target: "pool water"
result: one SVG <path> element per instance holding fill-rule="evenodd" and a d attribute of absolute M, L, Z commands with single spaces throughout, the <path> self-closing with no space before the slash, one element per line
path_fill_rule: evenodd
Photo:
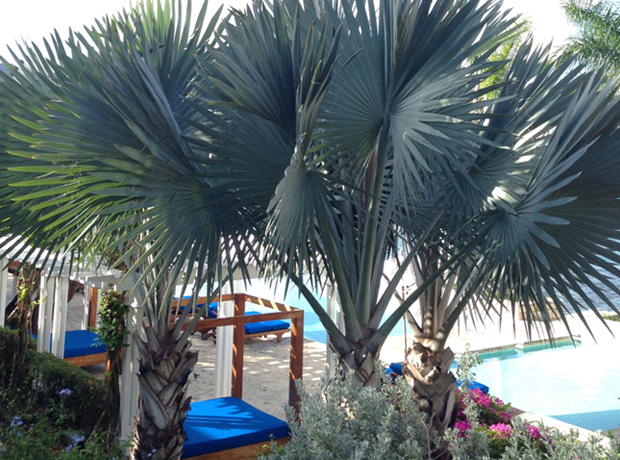
<path fill-rule="evenodd" d="M 556 348 L 535 351 L 512 349 L 480 354 L 485 362 L 474 369 L 476 380 L 490 387 L 490 393 L 522 410 L 548 416 L 592 431 L 613 429 L 620 427 L 620 367 L 612 365 L 618 361 L 610 357 L 605 348 L 591 345 L 573 347 L 569 342 Z"/>
<path fill-rule="evenodd" d="M 305 298 L 299 296 L 297 289 L 291 289 L 284 301 L 285 304 L 304 310 L 304 337 L 322 343 L 327 344 L 327 334 L 325 329 L 318 317 Z M 412 332 L 405 320 L 403 319 L 396 325 L 389 335 L 391 337 L 397 337 L 404 336 L 404 324 L 406 328 L 408 337 L 412 337 Z M 321 297 L 317 295 L 317 298 L 327 312 L 327 299 Z M 384 316 L 383 321 L 389 317 L 391 311 L 388 307 L 388 310 Z"/>

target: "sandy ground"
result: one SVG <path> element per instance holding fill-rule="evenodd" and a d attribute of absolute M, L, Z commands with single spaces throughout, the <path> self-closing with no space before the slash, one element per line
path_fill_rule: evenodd
<path fill-rule="evenodd" d="M 288 399 L 288 374 L 291 342 L 286 334 L 280 344 L 273 338 L 259 338 L 245 341 L 243 399 L 256 407 L 284 420 L 284 407 Z M 544 332 L 534 330 L 529 339 L 523 321 L 517 321 L 514 328 L 511 321 L 505 317 L 500 328 L 498 318 L 489 318 L 483 327 L 463 326 L 455 330 L 447 343 L 457 353 L 462 352 L 468 342 L 473 350 L 485 350 L 544 338 Z M 599 347 L 599 353 L 607 353 L 611 357 L 620 356 L 620 323 L 607 321 L 610 331 L 591 313 L 585 313 L 593 333 L 588 331 L 578 318 L 572 318 L 569 323 L 573 333 L 580 338 L 583 346 Z M 198 334 L 191 337 L 192 348 L 199 351 L 198 363 L 195 368 L 195 377 L 190 383 L 189 392 L 193 400 L 201 400 L 215 397 L 215 345 L 212 340 L 202 340 Z M 303 380 L 307 391 L 311 393 L 317 391 L 326 369 L 326 348 L 324 344 L 305 339 L 304 348 L 304 369 Z M 404 361 L 406 345 L 402 337 L 389 337 L 381 352 L 381 359 L 386 363 Z M 78 293 L 69 305 L 68 330 L 81 328 L 83 296 Z M 569 336 L 566 327 L 558 322 L 554 322 L 554 337 Z M 570 429 L 570 425 L 545 417 L 544 422 L 562 429 Z M 86 368 L 95 374 L 102 375 L 102 365 Z M 529 419 L 541 418 L 535 414 L 527 413 L 527 408 L 520 408 L 526 411 L 525 417 Z M 584 439 L 591 433 L 586 430 L 578 429 Z M 610 365 L 620 365 L 617 358 L 610 358 Z M 612 431 L 620 437 L 620 427 Z"/>
<path fill-rule="evenodd" d="M 281 343 L 277 343 L 274 338 L 257 338 L 246 341 L 244 359 L 243 399 L 254 406 L 281 419 L 285 419 L 284 407 L 288 400 L 289 384 L 288 375 L 290 364 L 290 339 L 285 335 Z M 189 392 L 194 400 L 215 398 L 215 345 L 212 340 L 202 341 L 197 334 L 192 337 L 192 348 L 199 350 L 199 361 L 195 368 L 196 378 L 190 383 Z M 325 373 L 325 345 L 305 339 L 304 346 L 304 364 L 303 381 L 307 392 L 312 393 L 317 391 Z"/>

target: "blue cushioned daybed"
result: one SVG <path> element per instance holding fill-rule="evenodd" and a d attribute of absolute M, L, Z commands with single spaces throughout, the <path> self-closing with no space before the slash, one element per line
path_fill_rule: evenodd
<path fill-rule="evenodd" d="M 283 444 L 288 437 L 288 428 L 287 423 L 255 408 L 249 404 L 237 398 L 231 397 L 226 397 L 192 403 L 183 427 L 187 435 L 184 445 L 183 459 L 203 460 L 220 458 L 225 459 L 245 459 L 253 454 L 263 445 L 267 444 L 272 440 L 278 440 Z"/>
<path fill-rule="evenodd" d="M 107 350 L 106 345 L 100 342 L 96 333 L 86 330 L 65 331 L 64 360 L 80 367 L 107 362 Z M 51 349 L 52 338 L 50 336 L 50 347 Z M 32 336 L 37 340 L 37 336 L 33 334 Z"/>
<path fill-rule="evenodd" d="M 290 325 L 288 321 L 276 320 L 272 320 L 270 321 L 265 321 L 245 324 L 244 329 L 246 339 L 271 335 L 276 335 L 277 339 L 277 342 L 281 342 L 283 333 L 290 332 Z M 208 313 L 211 318 L 217 318 L 218 304 L 216 302 L 209 304 Z M 252 311 L 248 311 L 244 313 L 246 316 L 259 315 L 259 312 Z"/>
<path fill-rule="evenodd" d="M 107 349 L 105 344 L 99 342 L 99 338 L 96 333 L 86 330 L 76 330 L 72 331 L 66 331 L 65 336 L 64 359 L 97 354 L 106 353 Z"/>
<path fill-rule="evenodd" d="M 403 375 L 403 363 L 391 363 L 389 367 L 385 370 L 386 374 L 390 374 Z M 488 394 L 489 390 L 489 387 L 485 385 L 475 381 L 469 381 L 468 387 L 473 390 L 478 388 L 483 394 Z M 457 384 L 460 388 L 462 386 L 462 382 L 459 380 L 457 380 Z"/>
<path fill-rule="evenodd" d="M 288 322 L 280 320 L 270 320 L 272 321 L 267 321 L 251 323 L 247 323 L 244 327 L 246 338 L 249 338 L 268 335 L 269 333 L 277 335 L 277 341 L 281 342 L 282 335 L 286 332 L 290 331 Z M 244 314 L 248 316 L 254 315 L 258 315 L 261 313 L 250 311 Z"/>

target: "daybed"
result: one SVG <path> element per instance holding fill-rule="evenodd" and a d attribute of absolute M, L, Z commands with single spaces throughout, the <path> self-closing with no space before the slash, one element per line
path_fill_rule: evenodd
<path fill-rule="evenodd" d="M 97 334 L 87 330 L 74 330 L 65 332 L 64 354 L 64 360 L 77 366 L 82 367 L 107 362 L 107 349 L 105 344 L 99 342 Z M 32 336 L 37 340 L 37 336 L 33 334 Z M 50 336 L 50 345 L 52 340 Z"/>
<path fill-rule="evenodd" d="M 272 440 L 282 444 L 286 443 L 288 436 L 288 428 L 287 423 L 271 415 L 261 411 L 240 399 L 233 397 L 226 397 L 191 403 L 184 426 L 187 436 L 184 446 L 184 452 L 181 458 L 195 460 L 245 460 L 253 455 Z"/>

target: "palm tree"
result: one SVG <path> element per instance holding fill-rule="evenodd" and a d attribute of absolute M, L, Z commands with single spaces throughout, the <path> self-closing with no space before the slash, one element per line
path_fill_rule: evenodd
<path fill-rule="evenodd" d="M 439 429 L 451 421 L 454 378 L 448 371 L 454 355 L 444 344 L 458 319 L 468 311 L 481 317 L 499 302 L 509 310 L 523 309 L 531 325 L 534 308 L 540 309 L 551 336 L 547 296 L 560 306 L 565 323 L 567 312 L 597 307 L 582 288 L 587 287 L 617 311 L 592 280 L 598 280 L 618 293 L 603 270 L 617 277 L 619 162 L 614 152 L 620 113 L 613 83 L 606 84 L 602 72 L 551 60 L 547 51 L 524 42 L 505 64 L 491 58 L 513 31 L 498 2 L 481 0 L 403 0 L 318 2 L 286 0 L 269 4 L 258 2 L 224 20 L 213 44 L 204 48 L 195 43 L 190 53 L 168 28 L 171 20 L 161 13 L 141 22 L 136 13 L 103 24 L 89 37 L 80 38 L 69 57 L 58 39 L 55 45 L 58 60 L 25 50 L 33 64 L 21 66 L 19 81 L 3 80 L 3 91 L 32 93 L 42 86 L 41 104 L 5 102 L 0 112 L 15 121 L 23 164 L 6 173 L 6 182 L 16 186 L 4 193 L 7 216 L 3 233 L 19 234 L 43 247 L 67 247 L 83 254 L 116 253 L 124 245 L 118 260 L 150 285 L 158 303 L 146 308 L 148 346 L 140 349 L 147 364 L 172 351 L 184 376 L 193 366 L 185 335 L 168 331 L 170 285 L 191 262 L 210 291 L 232 268 L 255 261 L 269 277 L 295 283 L 320 318 L 346 371 L 366 386 L 379 384 L 375 365 L 382 345 L 392 328 L 419 301 L 421 317 L 414 318 L 415 340 L 404 372 Z M 159 427 L 167 417 L 147 404 L 168 401 L 169 418 L 179 421 L 186 406 L 180 389 L 171 400 L 165 390 L 158 394 L 143 386 L 144 415 L 160 414 L 144 426 Z M 336 287 L 344 315 L 343 332 L 333 323 L 312 293 L 328 280 Z M 173 459 L 179 453 L 179 424 L 161 439 L 141 431 L 137 458 L 145 458 L 153 438 Z M 413 267 L 418 287 L 385 319 L 388 305 L 407 271 Z M 400 266 L 382 289 L 386 259 L 396 256 Z M 506 65 L 504 80 L 490 87 L 482 83 Z M 56 223 L 60 207 L 78 210 Z M 177 61 L 187 73 L 172 72 Z"/>
<path fill-rule="evenodd" d="M 166 200 L 161 192 L 168 177 L 163 166 L 175 162 L 167 157 L 173 151 L 182 156 L 188 152 L 182 137 L 184 109 L 181 105 L 195 75 L 195 53 L 203 52 L 213 33 L 219 11 L 208 25 L 204 21 L 207 4 L 203 6 L 194 25 L 184 20 L 181 4 L 145 2 L 131 12 L 103 20 L 83 34 L 71 34 L 64 44 L 56 34 L 46 56 L 34 47 L 28 47 L 13 55 L 19 67 L 6 63 L 13 76 L 2 80 L 3 122 L 9 126 L 10 138 L 3 146 L 2 160 L 10 169 L 3 174 L 6 182 L 19 182 L 20 189 L 3 190 L 3 235 L 20 236 L 20 241 L 34 244 L 34 258 L 56 257 L 59 263 L 71 263 L 96 255 L 92 263 L 106 263 L 113 260 L 118 266 L 144 270 L 136 279 L 136 284 L 147 287 L 138 293 L 143 296 L 145 341 L 136 332 L 134 340 L 140 355 L 139 382 L 140 386 L 139 417 L 134 441 L 133 458 L 175 459 L 181 456 L 184 440 L 183 424 L 189 405 L 187 386 L 198 353 L 190 351 L 189 335 L 199 316 L 186 331 L 180 330 L 185 314 L 175 328 L 170 329 L 173 281 L 178 279 L 190 260 L 199 262 L 197 276 L 210 294 L 215 294 L 214 281 L 224 277 L 212 269 L 213 258 L 225 259 L 230 247 L 220 245 L 220 239 L 212 234 L 224 231 L 228 243 L 237 231 L 232 218 L 193 230 L 204 232 L 191 241 L 172 237 L 173 228 L 165 229 L 161 219 L 148 214 L 154 203 L 142 200 L 138 207 L 133 193 L 114 193 L 108 185 L 125 183 L 124 172 L 139 171 L 151 176 L 148 180 L 155 188 L 147 194 L 156 200 Z M 155 156 L 148 158 L 143 155 L 145 135 L 158 137 Z M 27 136 L 49 122 L 59 127 L 35 139 Z M 159 239 L 164 232 L 171 246 L 147 248 Z M 177 166 L 192 169 L 190 160 L 182 160 Z M 58 254 L 69 254 L 74 259 L 61 261 Z M 17 257 L 30 255 L 27 246 Z M 153 162 L 159 162 L 160 171 L 152 170 Z M 3 249 L 10 250 L 12 240 L 7 240 Z M 184 17 L 189 19 L 191 11 L 189 5 Z M 49 256 L 43 249 L 53 249 Z M 149 228 L 137 226 L 146 222 Z M 244 235 L 237 238 L 243 244 Z"/>
<path fill-rule="evenodd" d="M 273 12 L 260 6 L 236 15 L 213 54 L 213 62 L 202 61 L 204 84 L 198 84 L 199 97 L 222 109 L 216 123 L 195 126 L 208 143 L 194 143 L 213 153 L 213 160 L 241 196 L 248 197 L 263 183 L 264 159 L 283 158 L 284 177 L 265 191 L 276 190 L 270 202 L 264 264 L 274 275 L 292 279 L 317 312 L 343 365 L 363 384 L 376 385 L 375 363 L 384 340 L 400 318 L 419 300 L 421 317 L 413 323 L 415 340 L 404 372 L 420 397 L 421 408 L 430 412 L 440 428 L 448 424 L 452 415 L 454 378 L 448 371 L 454 355 L 445 346 L 450 331 L 468 308 L 478 317 L 495 308 L 494 298 L 513 313 L 521 308 L 532 327 L 534 306 L 543 312 L 547 334 L 552 335 L 547 297 L 568 308 L 560 314 L 596 307 L 582 289 L 585 285 L 615 309 L 592 278 L 619 292 L 597 266 L 616 276 L 616 243 L 618 182 L 601 170 L 618 166 L 611 148 L 619 120 L 613 83 L 598 91 L 604 80 L 600 71 L 586 72 L 572 64 L 550 60 L 547 49 L 533 49 L 529 40 L 511 54 L 503 82 L 489 86 L 483 83 L 502 66 L 490 59 L 504 39 L 515 36 L 510 22 L 502 18 L 495 3 L 462 1 L 379 3 L 376 15 L 372 4 L 305 5 L 304 11 L 294 2 L 273 4 Z M 311 32 L 319 28 L 331 32 L 339 56 L 323 100 L 306 102 L 294 55 L 304 42 L 320 42 Z M 305 283 L 318 286 L 327 277 L 336 285 L 346 324 L 343 332 L 325 315 Z M 416 274 L 417 287 L 387 319 L 383 318 L 389 302 L 410 266 Z M 385 259 L 399 256 L 399 269 L 381 290 Z M 246 192 L 240 179 L 262 177 Z M 322 89 L 326 79 L 317 77 L 316 85 Z M 497 99 L 483 97 L 499 90 Z"/>
<path fill-rule="evenodd" d="M 563 7 L 568 20 L 577 28 L 577 34 L 569 38 L 567 44 L 562 47 L 561 52 L 566 58 L 570 56 L 578 62 L 587 65 L 594 65 L 598 62 L 606 62 L 609 73 L 616 74 L 620 68 L 620 12 L 616 3 L 605 0 L 601 1 L 583 0 L 568 0 L 563 3 Z"/>

